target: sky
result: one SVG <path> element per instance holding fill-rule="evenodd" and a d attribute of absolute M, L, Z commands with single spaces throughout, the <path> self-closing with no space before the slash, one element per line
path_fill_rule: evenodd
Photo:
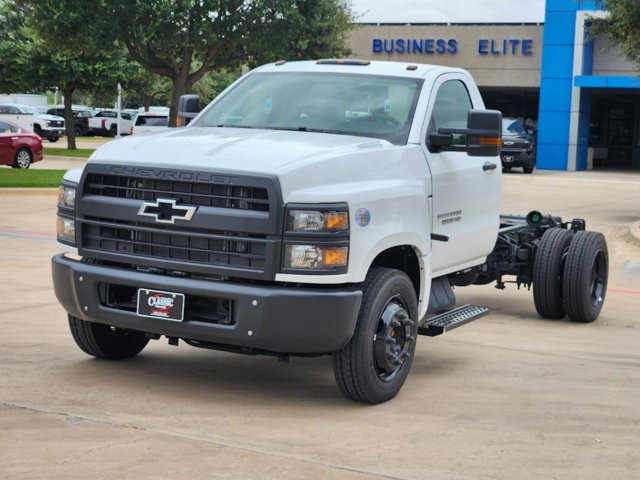
<path fill-rule="evenodd" d="M 545 0 L 351 0 L 351 4 L 358 23 L 540 23 L 544 21 Z"/>

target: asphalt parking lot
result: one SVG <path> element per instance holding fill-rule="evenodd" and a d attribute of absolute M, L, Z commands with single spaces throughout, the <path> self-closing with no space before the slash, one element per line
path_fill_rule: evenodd
<path fill-rule="evenodd" d="M 510 285 L 503 293 L 490 286 L 456 289 L 458 300 L 491 307 L 492 314 L 439 338 L 420 337 L 412 371 L 402 391 L 394 400 L 378 406 L 365 406 L 346 401 L 334 385 L 330 358 L 298 359 L 285 364 L 268 357 L 250 357 L 154 342 L 135 359 L 113 363 L 89 358 L 76 347 L 67 328 L 65 313 L 54 298 L 50 276 L 50 257 L 58 251 L 54 241 L 56 191 L 0 191 L 4 209 L 0 219 L 0 273 L 4 283 L 0 295 L 0 478 L 21 479 L 152 478 L 233 479 L 637 479 L 640 468 L 640 247 L 628 228 L 640 219 L 640 177 L 639 173 L 581 172 L 536 172 L 532 175 L 504 174 L 503 213 L 525 213 L 533 208 L 567 218 L 585 217 L 588 228 L 606 234 L 610 253 L 609 289 L 601 317 L 593 324 L 543 320 L 536 316 L 531 292 Z"/>

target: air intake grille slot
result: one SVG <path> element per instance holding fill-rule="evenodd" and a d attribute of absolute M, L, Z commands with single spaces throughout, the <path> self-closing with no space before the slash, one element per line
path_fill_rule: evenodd
<path fill-rule="evenodd" d="M 116 222 L 108 219 L 87 217 L 81 221 L 82 228 L 83 248 L 121 254 L 164 259 L 207 265 L 233 267 L 248 269 L 261 270 L 265 268 L 266 244 L 266 236 L 234 232 L 225 232 L 209 230 L 182 228 L 178 231 L 173 227 L 159 225 L 151 227 L 147 224 L 131 222 Z"/>
<path fill-rule="evenodd" d="M 269 212 L 269 201 L 267 188 L 212 183 L 208 182 L 194 182 L 149 178 L 139 178 L 109 174 L 100 174 L 92 173 L 87 176 L 85 187 L 85 194 L 127 199 L 151 201 L 161 198 L 171 198 L 188 205 Z"/>

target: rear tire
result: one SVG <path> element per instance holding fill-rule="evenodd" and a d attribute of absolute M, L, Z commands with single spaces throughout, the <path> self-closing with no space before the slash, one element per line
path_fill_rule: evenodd
<path fill-rule="evenodd" d="M 533 291 L 535 307 L 540 317 L 552 319 L 560 319 L 565 317 L 566 313 L 563 298 L 563 271 L 568 250 L 574 236 L 572 231 L 559 228 L 550 228 L 543 235 L 534 261 L 533 274 Z"/>
<path fill-rule="evenodd" d="M 150 340 L 141 332 L 120 329 L 107 325 L 84 321 L 70 315 L 68 317 L 70 329 L 73 337 L 77 345 L 87 354 L 98 358 L 116 360 L 124 359 L 132 357 L 142 351 Z"/>
<path fill-rule="evenodd" d="M 605 237 L 601 233 L 581 231 L 577 233 L 569 249 L 566 262 L 563 282 L 565 295 L 565 306 L 568 316 L 574 321 L 587 323 L 596 320 L 600 313 L 605 299 L 608 277 L 608 251 Z"/>
<path fill-rule="evenodd" d="M 32 162 L 33 157 L 31 151 L 24 147 L 17 150 L 15 154 L 14 159 L 13 168 L 24 169 L 28 169 Z"/>
<path fill-rule="evenodd" d="M 417 327 L 417 302 L 416 293 L 412 282 L 404 272 L 388 268 L 372 268 L 363 285 L 363 296 L 358 320 L 353 337 L 343 349 L 333 353 L 333 368 L 338 387 L 345 396 L 357 402 L 377 404 L 390 400 L 399 392 L 410 370 L 416 345 Z"/>

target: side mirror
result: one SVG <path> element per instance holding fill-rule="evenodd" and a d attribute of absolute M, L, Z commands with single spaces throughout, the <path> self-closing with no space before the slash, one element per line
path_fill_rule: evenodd
<path fill-rule="evenodd" d="M 469 156 L 480 156 L 493 157 L 499 155 L 502 147 L 502 115 L 500 111 L 492 110 L 470 110 L 468 114 L 467 125 L 467 152 Z"/>
<path fill-rule="evenodd" d="M 198 95 L 182 95 L 179 99 L 178 108 L 178 112 L 176 126 L 180 127 L 188 125 L 191 120 L 200 112 L 200 104 Z"/>
<path fill-rule="evenodd" d="M 465 151 L 470 156 L 479 156 L 494 157 L 499 155 L 502 147 L 502 113 L 494 110 L 469 110 L 467 120 L 467 128 L 441 128 L 436 132 L 430 133 L 427 138 L 427 144 L 431 152 L 446 151 Z"/>

